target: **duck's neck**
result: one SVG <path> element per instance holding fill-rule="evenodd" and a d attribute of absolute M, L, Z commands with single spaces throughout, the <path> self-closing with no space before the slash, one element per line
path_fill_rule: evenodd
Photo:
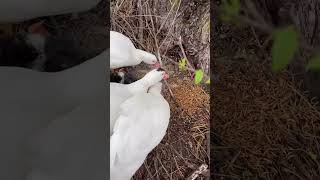
<path fill-rule="evenodd" d="M 89 98 L 88 100 L 95 97 L 102 96 L 107 93 L 106 88 L 107 90 L 107 64 L 109 56 L 109 51 L 105 51 L 99 55 L 79 65 L 74 67 L 58 73 L 58 77 L 56 79 L 56 83 L 60 84 L 63 88 L 63 93 L 67 95 L 76 99 L 84 99 Z"/>
<path fill-rule="evenodd" d="M 129 89 L 133 94 L 143 92 L 147 92 L 149 87 L 153 85 L 154 83 L 155 85 L 155 83 L 148 80 L 148 79 L 143 78 L 135 82 L 128 85 Z"/>

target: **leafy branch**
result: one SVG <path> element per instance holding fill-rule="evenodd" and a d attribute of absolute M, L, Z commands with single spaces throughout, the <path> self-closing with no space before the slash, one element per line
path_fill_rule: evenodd
<path fill-rule="evenodd" d="M 261 31 L 271 35 L 273 42 L 271 51 L 272 57 L 272 69 L 277 72 L 283 70 L 292 60 L 299 47 L 304 50 L 310 52 L 313 56 L 305 68 L 309 69 L 316 70 L 320 69 L 320 53 L 318 53 L 316 48 L 311 47 L 299 34 L 296 28 L 292 25 L 285 27 L 274 27 L 266 22 L 265 20 L 259 12 L 254 4 L 251 0 L 244 0 L 244 5 L 246 6 L 241 6 L 240 0 L 224 0 L 222 6 L 222 13 L 221 17 L 224 21 L 236 24 L 240 22 L 261 30 Z M 246 16 L 239 13 L 241 12 L 246 12 Z"/>

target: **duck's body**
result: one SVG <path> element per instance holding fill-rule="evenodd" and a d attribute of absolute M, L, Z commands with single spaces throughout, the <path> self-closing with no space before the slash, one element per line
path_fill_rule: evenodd
<path fill-rule="evenodd" d="M 26 21 L 34 18 L 48 16 L 65 14 L 69 13 L 73 13 L 86 11 L 92 8 L 98 4 L 102 0 L 80 0 L 76 1 L 70 0 L 30 0 L 26 1 L 12 0 L 2 0 L 0 3 L 0 23 L 10 23 Z"/>
<path fill-rule="evenodd" d="M 149 87 L 161 81 L 166 75 L 164 71 L 162 70 L 154 69 L 148 73 L 141 79 L 135 82 L 130 84 L 110 83 L 110 136 L 112 133 L 115 122 L 119 115 L 120 105 L 129 98 L 135 94 L 143 92 L 147 92 Z"/>
<path fill-rule="evenodd" d="M 116 121 L 113 134 L 110 141 L 110 165 L 111 173 L 110 180 L 129 180 L 143 163 L 149 153 L 158 145 L 165 135 L 168 126 L 170 115 L 170 108 L 168 102 L 164 99 L 160 93 L 161 89 L 161 83 L 159 83 L 152 87 L 151 87 L 148 93 L 139 93 L 133 96 L 121 104 L 121 108 L 119 117 Z"/>
<path fill-rule="evenodd" d="M 130 39 L 126 36 L 118 32 L 112 31 L 110 31 L 110 45 L 111 43 L 110 50 L 110 68 L 113 69 L 125 67 L 130 66 L 134 66 L 139 64 L 142 62 L 144 62 L 151 65 L 157 64 L 157 60 L 156 56 L 148 52 L 136 48 Z"/>
<path fill-rule="evenodd" d="M 0 82 L 1 86 L 0 91 L 0 112 L 1 116 L 0 127 L 0 142 L 3 143 L 0 152 L 1 158 L 0 167 L 4 167 L 0 170 L 1 179 L 18 179 L 19 172 L 23 171 L 25 164 L 24 151 L 25 153 L 24 142 L 31 134 L 36 129 L 45 126 L 51 121 L 59 116 L 63 115 L 77 106 L 83 104 L 93 101 L 101 101 L 106 93 L 105 78 L 107 64 L 108 52 L 103 52 L 102 54 L 80 65 L 61 72 L 55 73 L 38 72 L 28 69 L 16 67 L 0 67 Z"/>

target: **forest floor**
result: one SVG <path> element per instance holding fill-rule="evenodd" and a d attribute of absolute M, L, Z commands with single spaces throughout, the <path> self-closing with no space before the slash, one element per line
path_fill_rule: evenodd
<path fill-rule="evenodd" d="M 163 91 L 163 95 L 170 105 L 171 115 L 169 126 L 166 135 L 159 145 L 151 152 L 141 168 L 138 171 L 133 178 L 138 180 L 159 179 L 193 179 L 193 176 L 197 176 L 196 172 L 199 168 L 202 173 L 196 178 L 200 180 L 208 178 L 209 172 L 209 138 L 210 98 L 208 89 L 208 85 L 194 85 L 191 71 L 180 71 L 178 67 L 178 61 L 186 56 L 193 68 L 201 68 L 208 72 L 209 56 L 209 28 L 204 28 L 208 26 L 209 16 L 209 1 L 159 1 L 155 5 L 152 1 L 126 0 L 124 1 L 111 1 L 111 29 L 122 33 L 130 37 L 137 47 L 155 54 L 162 63 L 162 67 L 169 73 L 170 78 L 164 82 Z M 140 65 L 129 69 L 131 74 L 135 74 L 136 78 L 140 78 L 151 70 L 145 65 Z M 194 16 L 198 18 L 207 17 L 198 22 L 200 24 L 194 24 L 190 21 L 186 21 L 185 16 L 191 16 L 190 12 L 192 8 Z M 201 43 L 198 37 L 203 37 Z M 201 29 L 202 25 L 204 30 Z"/>
<path fill-rule="evenodd" d="M 213 159 L 211 167 L 214 179 L 293 179 L 319 179 L 320 175 L 320 114 L 319 107 L 307 97 L 307 93 L 301 90 L 301 84 L 288 71 L 276 74 L 271 71 L 270 44 L 263 45 L 266 38 L 250 27 L 240 28 L 219 22 L 214 24 L 213 47 L 213 53 L 214 73 L 220 76 L 219 81 L 213 81 L 212 113 L 213 117 L 213 127 L 210 132 L 213 134 L 211 152 Z"/>

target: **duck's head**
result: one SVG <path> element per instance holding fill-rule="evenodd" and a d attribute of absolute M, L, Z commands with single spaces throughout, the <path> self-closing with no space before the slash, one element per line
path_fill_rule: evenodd
<path fill-rule="evenodd" d="M 155 83 L 159 82 L 164 79 L 165 80 L 169 78 L 169 75 L 161 68 L 156 68 L 158 69 L 154 69 L 145 75 L 144 78 L 150 82 L 154 82 Z"/>
<path fill-rule="evenodd" d="M 144 59 L 143 62 L 152 66 L 150 67 L 153 69 L 157 69 L 161 67 L 160 62 L 157 60 L 156 56 L 155 56 L 151 54 L 152 56 L 152 57 Z"/>
<path fill-rule="evenodd" d="M 155 55 L 145 51 L 141 50 L 137 49 L 139 50 L 137 50 L 139 59 L 141 59 L 141 61 L 147 64 L 152 65 L 150 66 L 154 69 L 160 68 L 160 63 L 157 59 Z"/>

